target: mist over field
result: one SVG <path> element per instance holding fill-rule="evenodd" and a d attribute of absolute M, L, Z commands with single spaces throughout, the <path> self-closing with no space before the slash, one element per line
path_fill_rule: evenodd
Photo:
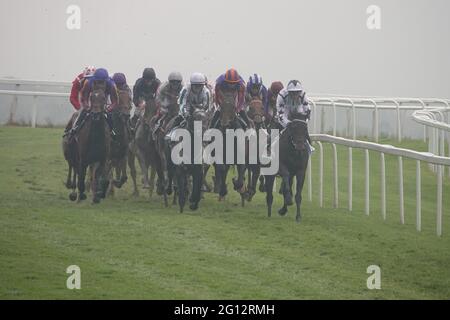
<path fill-rule="evenodd" d="M 309 92 L 363 95 L 431 97 L 450 97 L 449 63 L 450 49 L 450 2 L 445 0 L 386 1 L 381 0 L 257 1 L 177 0 L 163 1 L 47 0 L 34 1 L 20 0 L 1 0 L 0 5 L 0 38 L 3 46 L 0 52 L 0 76 L 42 80 L 71 81 L 85 65 L 105 66 L 112 72 L 124 72 L 133 83 L 145 66 L 154 66 L 160 79 L 165 79 L 170 71 L 178 70 L 187 78 L 193 71 L 203 71 L 211 80 L 231 66 L 237 68 L 246 79 L 254 72 L 260 73 L 266 82 L 296 78 L 302 81 Z M 66 27 L 67 7 L 74 4 L 81 8 L 81 30 L 70 30 Z M 366 8 L 373 4 L 381 8 L 381 30 L 369 30 L 366 25 L 367 17 Z"/>

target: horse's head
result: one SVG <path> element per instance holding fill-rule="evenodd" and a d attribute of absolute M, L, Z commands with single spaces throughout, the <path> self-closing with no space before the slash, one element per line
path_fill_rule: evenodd
<path fill-rule="evenodd" d="M 194 111 L 189 119 L 189 130 L 193 130 L 195 121 L 200 121 L 202 124 L 202 132 L 205 132 L 208 128 L 208 117 L 207 113 L 203 110 L 199 109 L 195 109 L 195 111 Z"/>
<path fill-rule="evenodd" d="M 288 125 L 285 130 L 285 134 L 287 135 L 289 142 L 296 151 L 305 151 L 306 147 L 307 139 L 307 123 L 304 119 L 294 118 Z"/>
<path fill-rule="evenodd" d="M 248 117 L 254 122 L 256 127 L 258 128 L 263 126 L 265 120 L 264 111 L 264 107 L 262 101 L 258 99 L 255 99 L 250 102 L 247 113 Z"/>
<path fill-rule="evenodd" d="M 220 106 L 220 122 L 222 127 L 229 127 L 235 119 L 236 117 L 235 105 L 236 103 L 236 95 L 224 95 L 223 103 Z"/>

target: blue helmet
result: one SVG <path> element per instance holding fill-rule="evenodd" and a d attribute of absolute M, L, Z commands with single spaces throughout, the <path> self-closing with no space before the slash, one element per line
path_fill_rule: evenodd
<path fill-rule="evenodd" d="M 255 85 L 261 85 L 263 84 L 261 76 L 255 73 L 249 79 L 249 83 L 248 81 L 249 87 L 251 87 Z"/>
<path fill-rule="evenodd" d="M 107 70 L 103 68 L 98 68 L 94 73 L 93 78 L 96 80 L 105 80 L 109 79 L 109 75 Z"/>

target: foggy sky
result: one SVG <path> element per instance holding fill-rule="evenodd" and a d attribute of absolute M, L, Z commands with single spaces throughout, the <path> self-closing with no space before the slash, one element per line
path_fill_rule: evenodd
<path fill-rule="evenodd" d="M 170 71 L 178 70 L 186 77 L 194 71 L 204 72 L 212 80 L 229 67 L 235 67 L 247 79 L 249 75 L 256 72 L 261 74 L 267 85 L 276 80 L 300 79 L 308 92 L 359 95 L 433 97 L 450 98 L 450 2 L 446 0 L 369 0 L 310 0 L 306 1 L 286 0 L 269 1 L 233 0 L 224 1 L 214 0 L 134 0 L 130 1 L 102 0 L 0 0 L 0 77 L 11 77 L 40 80 L 71 81 L 87 64 L 106 68 L 111 72 L 124 72 L 131 84 L 140 76 L 144 67 L 154 67 L 160 79 L 165 80 Z M 371 31 L 366 28 L 366 9 L 371 3 L 381 7 L 381 30 Z M 80 5 L 82 19 L 81 30 L 68 30 L 66 9 L 69 4 Z"/>

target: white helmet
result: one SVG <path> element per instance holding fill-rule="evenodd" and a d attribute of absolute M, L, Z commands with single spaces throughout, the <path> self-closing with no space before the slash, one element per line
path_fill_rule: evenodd
<path fill-rule="evenodd" d="M 176 72 L 171 72 L 169 75 L 168 80 L 171 81 L 182 81 L 183 79 L 182 75 L 180 74 L 182 73 Z"/>
<path fill-rule="evenodd" d="M 84 77 L 93 76 L 94 72 L 95 74 L 96 68 L 93 66 L 89 66 L 85 67 L 85 68 L 83 72 L 83 75 Z"/>
<path fill-rule="evenodd" d="M 201 73 L 193 73 L 190 78 L 190 83 L 193 84 L 200 84 L 204 85 L 206 83 L 206 79 L 204 75 Z"/>
<path fill-rule="evenodd" d="M 288 83 L 287 87 L 287 91 L 290 92 L 299 91 L 303 91 L 303 88 L 301 84 L 298 80 L 292 80 Z"/>

